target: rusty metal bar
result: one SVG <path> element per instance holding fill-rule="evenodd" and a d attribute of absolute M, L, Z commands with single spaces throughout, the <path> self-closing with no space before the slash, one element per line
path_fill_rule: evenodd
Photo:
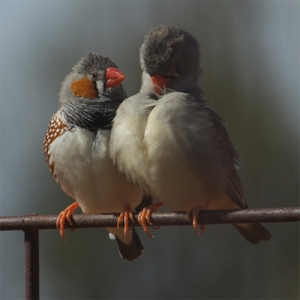
<path fill-rule="evenodd" d="M 285 208 L 263 208 L 255 209 L 233 210 L 211 210 L 201 211 L 199 214 L 199 219 L 202 224 L 218 224 L 241 223 L 258 222 L 262 223 L 283 222 L 300 222 L 300 207 L 287 207 Z M 24 216 L 20 216 L 0 217 L 0 230 L 19 230 L 54 229 L 57 217 L 57 215 L 28 215 Z M 108 227 L 112 227 L 116 226 L 119 214 L 91 214 L 87 215 L 81 214 L 75 214 L 73 217 L 73 225 L 71 226 L 66 222 L 66 228 L 85 228 Z M 151 216 L 154 226 L 188 225 L 192 223 L 186 219 L 186 212 L 167 212 L 165 213 L 153 213 Z M 133 226 L 140 226 L 136 220 Z"/>
<path fill-rule="evenodd" d="M 39 299 L 39 230 L 24 230 L 24 237 L 25 259 L 25 299 L 28 300 Z"/>
<path fill-rule="evenodd" d="M 55 229 L 56 225 L 57 215 L 44 215 L 40 216 L 33 214 L 33 215 L 0 217 L 0 231 L 7 230 L 24 230 L 25 239 L 24 243 L 25 249 L 25 300 L 39 299 L 39 229 Z M 201 224 L 221 224 L 257 222 L 262 223 L 285 222 L 300 222 L 300 207 L 286 207 L 284 208 L 265 208 L 255 209 L 233 210 L 208 210 L 199 212 L 199 220 Z M 85 228 L 108 227 L 112 227 L 116 226 L 119 214 L 93 214 L 85 215 L 81 214 L 73 216 L 73 225 L 71 226 L 66 222 L 66 228 Z M 167 212 L 165 213 L 153 213 L 151 216 L 154 226 L 185 225 L 191 225 L 191 221 L 186 220 L 186 212 Z M 137 214 L 135 214 L 135 221 L 134 226 L 140 226 L 136 220 Z"/>

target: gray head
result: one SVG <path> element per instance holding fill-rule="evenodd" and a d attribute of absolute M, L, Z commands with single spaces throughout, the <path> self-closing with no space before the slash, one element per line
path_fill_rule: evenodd
<path fill-rule="evenodd" d="M 111 128 L 111 122 L 120 103 L 126 98 L 126 93 L 121 83 L 126 77 L 117 69 L 117 67 L 109 58 L 93 53 L 87 53 L 84 57 L 83 56 L 66 77 L 62 84 L 61 90 L 59 94 L 59 99 L 61 103 L 61 110 L 68 122 L 70 123 L 93 131 L 99 128 Z"/>
<path fill-rule="evenodd" d="M 126 95 L 125 91 L 121 84 L 125 77 L 117 68 L 116 64 L 111 61 L 108 57 L 104 57 L 98 54 L 92 53 L 87 53 L 84 57 L 83 56 L 72 69 L 72 70 L 66 77 L 62 84 L 61 90 L 59 94 L 59 99 L 62 104 L 70 102 L 77 102 L 88 101 L 86 102 L 101 100 L 104 98 L 108 98 L 112 100 L 124 99 Z"/>
<path fill-rule="evenodd" d="M 201 73 L 200 64 L 200 52 L 198 43 L 196 39 L 186 31 L 170 26 L 165 26 L 162 25 L 150 30 L 146 36 L 140 50 L 140 61 L 142 69 L 154 79 L 153 77 L 167 79 L 163 82 L 165 87 L 179 91 L 188 92 L 198 87 Z"/>

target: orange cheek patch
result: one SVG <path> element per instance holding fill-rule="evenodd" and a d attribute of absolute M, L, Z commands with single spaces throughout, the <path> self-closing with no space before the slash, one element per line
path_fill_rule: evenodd
<path fill-rule="evenodd" d="M 92 99 L 97 98 L 98 94 L 93 81 L 91 81 L 88 77 L 84 77 L 84 78 L 77 80 L 71 83 L 71 89 L 72 93 L 76 96 L 81 97 Z"/>

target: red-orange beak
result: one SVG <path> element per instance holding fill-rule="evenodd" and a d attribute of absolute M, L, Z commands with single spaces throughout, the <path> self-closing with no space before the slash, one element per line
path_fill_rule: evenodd
<path fill-rule="evenodd" d="M 155 75 L 151 77 L 151 79 L 154 85 L 155 89 L 155 91 L 159 94 L 161 94 L 165 87 L 169 81 L 169 78 L 165 78 L 159 75 Z"/>
<path fill-rule="evenodd" d="M 110 87 L 119 86 L 125 78 L 125 76 L 121 71 L 116 68 L 112 67 L 108 67 L 106 71 L 106 80 L 107 78 L 106 84 L 106 88 Z"/>

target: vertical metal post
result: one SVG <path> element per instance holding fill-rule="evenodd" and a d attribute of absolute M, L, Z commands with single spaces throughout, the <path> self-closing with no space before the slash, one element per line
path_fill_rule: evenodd
<path fill-rule="evenodd" d="M 39 299 L 39 230 L 26 230 L 24 232 L 25 240 L 24 238 L 25 256 L 25 299 L 28 300 Z"/>

